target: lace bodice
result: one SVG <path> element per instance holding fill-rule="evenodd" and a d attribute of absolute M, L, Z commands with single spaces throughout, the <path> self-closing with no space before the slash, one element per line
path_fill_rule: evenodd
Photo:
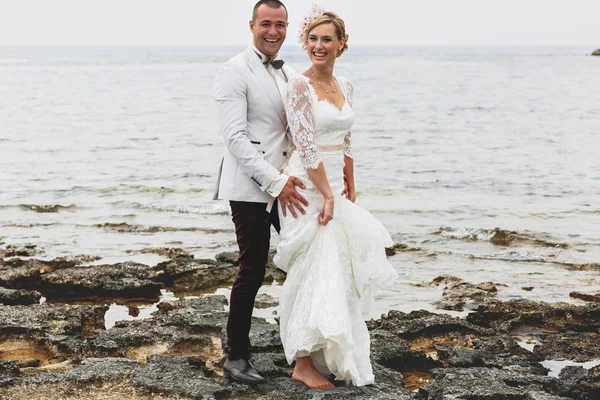
<path fill-rule="evenodd" d="M 319 101 L 316 92 L 309 82 L 309 78 L 302 75 L 296 75 L 288 81 L 286 111 L 291 132 L 295 147 L 305 168 L 316 169 L 323 160 L 317 146 L 344 145 L 344 155 L 352 158 L 351 135 L 350 129 L 354 121 L 354 113 L 351 107 L 353 99 L 353 86 L 344 77 L 335 77 L 344 95 L 345 100 L 341 110 L 325 99 Z"/>

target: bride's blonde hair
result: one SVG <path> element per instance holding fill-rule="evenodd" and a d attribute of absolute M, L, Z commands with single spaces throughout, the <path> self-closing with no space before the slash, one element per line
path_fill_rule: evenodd
<path fill-rule="evenodd" d="M 320 17 L 316 18 L 310 23 L 306 29 L 306 38 L 311 30 L 318 26 L 323 24 L 330 23 L 334 25 L 336 32 L 338 40 L 344 40 L 344 45 L 342 49 L 338 51 L 337 57 L 340 57 L 348 48 L 348 40 L 349 36 L 346 32 L 345 22 L 334 12 L 326 11 Z"/>

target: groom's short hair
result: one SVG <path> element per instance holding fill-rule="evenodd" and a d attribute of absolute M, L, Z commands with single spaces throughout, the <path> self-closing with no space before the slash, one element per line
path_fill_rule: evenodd
<path fill-rule="evenodd" d="M 280 1 L 278 0 L 259 0 L 255 5 L 253 10 L 252 21 L 256 21 L 258 8 L 263 4 L 271 8 L 275 8 L 276 9 L 282 7 L 284 8 L 286 12 L 286 17 L 288 13 L 286 6 Z"/>

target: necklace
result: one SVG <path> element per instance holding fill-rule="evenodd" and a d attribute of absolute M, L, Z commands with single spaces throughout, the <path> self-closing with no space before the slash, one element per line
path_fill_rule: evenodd
<path fill-rule="evenodd" d="M 336 93 L 336 83 L 334 78 L 333 81 L 333 86 L 332 84 L 333 89 L 331 91 L 334 93 Z M 325 89 L 326 92 L 326 93 L 330 93 L 330 90 L 328 90 L 324 88 L 319 80 L 317 80 L 317 84 L 324 89 Z M 314 78 L 314 74 L 311 68 L 311 77 Z"/>

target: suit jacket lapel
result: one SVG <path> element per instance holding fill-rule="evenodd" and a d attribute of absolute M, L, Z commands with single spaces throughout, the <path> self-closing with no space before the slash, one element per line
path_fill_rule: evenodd
<path fill-rule="evenodd" d="M 283 74 L 285 78 L 286 83 L 289 82 L 289 78 L 290 79 L 292 74 L 291 73 L 290 68 L 284 65 L 282 69 L 283 73 Z"/>
<path fill-rule="evenodd" d="M 246 51 L 246 60 L 250 69 L 255 75 L 265 90 L 271 102 L 275 108 L 281 122 L 285 127 L 287 124 L 283 102 L 275 80 L 267 70 L 258 57 L 251 46 Z"/>

